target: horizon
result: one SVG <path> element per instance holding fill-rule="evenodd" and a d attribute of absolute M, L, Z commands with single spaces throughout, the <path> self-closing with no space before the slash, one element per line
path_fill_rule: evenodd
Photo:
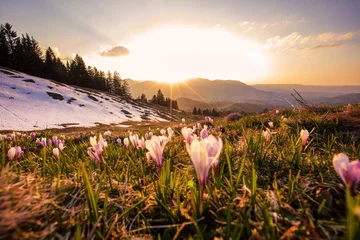
<path fill-rule="evenodd" d="M 123 78 L 138 79 L 151 79 L 158 82 L 180 82 L 196 76 L 216 80 L 232 79 L 249 85 L 264 84 L 297 84 L 319 86 L 348 86 L 359 85 L 360 73 L 358 66 L 360 59 L 360 22 L 357 15 L 360 9 L 360 1 L 335 2 L 331 1 L 316 2 L 306 1 L 301 3 L 294 1 L 283 1 L 279 4 L 263 1 L 255 3 L 247 1 L 233 3 L 229 1 L 217 2 L 211 5 L 202 0 L 193 5 L 187 1 L 169 3 L 161 1 L 134 3 L 123 1 L 115 2 L 104 2 L 88 1 L 85 9 L 82 2 L 31 1 L 3 1 L 0 11 L 0 23 L 9 22 L 18 31 L 18 35 L 28 33 L 36 38 L 43 48 L 50 46 L 62 60 L 69 60 L 77 53 L 83 57 L 86 64 L 105 71 L 118 71 Z"/>
<path fill-rule="evenodd" d="M 310 87 L 312 86 L 319 87 L 345 87 L 356 86 L 360 86 L 360 82 L 359 84 L 343 84 L 335 85 L 337 84 L 329 85 L 318 85 L 312 84 L 292 83 L 246 83 L 240 80 L 232 79 L 211 79 L 200 77 L 192 77 L 194 78 L 189 78 L 182 81 L 173 83 L 171 82 L 163 82 L 149 79 L 143 80 L 128 78 L 124 78 L 127 80 L 129 80 L 139 82 L 144 82 L 149 81 L 158 83 L 163 84 L 171 84 L 171 85 L 184 83 L 184 82 L 193 80 L 200 79 L 211 81 L 235 81 L 243 83 L 249 86 L 262 85 L 290 85 L 298 85 Z"/>

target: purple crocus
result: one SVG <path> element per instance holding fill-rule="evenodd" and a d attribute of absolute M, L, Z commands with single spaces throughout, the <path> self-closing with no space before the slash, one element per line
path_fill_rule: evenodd
<path fill-rule="evenodd" d="M 44 149 L 47 145 L 47 141 L 46 138 L 42 138 L 41 141 L 38 137 L 36 140 L 36 144 L 42 146 Z"/>
<path fill-rule="evenodd" d="M 30 136 L 34 141 L 36 137 L 36 133 L 35 132 L 31 132 L 30 135 Z"/>
<path fill-rule="evenodd" d="M 335 155 L 333 159 L 333 165 L 335 170 L 341 178 L 345 184 L 346 185 L 351 188 L 354 194 L 357 183 L 359 183 L 360 181 L 360 162 L 359 160 L 355 160 L 351 162 L 349 161 L 349 157 L 346 155 L 342 153 Z"/>

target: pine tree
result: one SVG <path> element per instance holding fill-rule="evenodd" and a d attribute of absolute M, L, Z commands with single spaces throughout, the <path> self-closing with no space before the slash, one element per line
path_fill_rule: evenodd
<path fill-rule="evenodd" d="M 112 87 L 113 87 L 112 91 L 114 94 L 122 96 L 123 94 L 121 83 L 121 78 L 119 73 L 115 71 L 113 75 L 113 82 Z"/>
<path fill-rule="evenodd" d="M 147 102 L 147 98 L 145 94 L 143 92 L 140 97 L 140 101 L 143 102 Z"/>
<path fill-rule="evenodd" d="M 131 98 L 131 94 L 129 85 L 126 79 L 124 79 L 123 81 L 122 79 L 122 84 L 121 84 L 123 96 Z"/>
<path fill-rule="evenodd" d="M 197 113 L 197 109 L 198 108 L 194 107 L 192 113 L 194 115 L 198 114 Z"/>
<path fill-rule="evenodd" d="M 9 44 L 7 40 L 6 30 L 4 25 L 2 23 L 0 26 L 0 65 L 3 66 L 9 67 L 9 63 L 11 51 Z M 16 33 L 15 31 L 15 35 L 16 37 Z"/>
<path fill-rule="evenodd" d="M 157 104 L 162 105 L 164 105 L 165 101 L 164 96 L 160 89 L 159 89 L 156 97 L 157 101 Z"/>

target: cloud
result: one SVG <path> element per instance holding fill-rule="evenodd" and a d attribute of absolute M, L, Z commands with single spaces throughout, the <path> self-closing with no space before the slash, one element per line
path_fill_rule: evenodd
<path fill-rule="evenodd" d="M 352 39 L 355 35 L 355 33 L 353 32 L 349 32 L 345 34 L 343 34 L 337 37 L 337 40 L 341 40 L 340 41 Z"/>
<path fill-rule="evenodd" d="M 306 21 L 304 20 L 306 19 L 302 18 L 298 20 L 297 23 L 304 23 Z"/>
<path fill-rule="evenodd" d="M 317 40 L 321 42 L 328 42 L 334 40 L 336 36 L 334 33 L 330 32 L 325 32 L 327 33 L 318 34 L 317 36 Z"/>
<path fill-rule="evenodd" d="M 310 50 L 316 50 L 326 48 L 334 48 L 343 46 L 343 44 L 340 44 L 333 43 L 329 44 L 322 44 L 311 47 Z"/>
<path fill-rule="evenodd" d="M 331 43 L 327 43 L 329 44 L 324 44 L 316 45 L 311 47 L 301 48 L 297 48 L 297 50 L 305 51 L 310 50 L 317 50 L 327 48 L 333 48 L 342 47 L 343 45 L 344 44 Z"/>
<path fill-rule="evenodd" d="M 99 54 L 100 56 L 105 57 L 116 57 L 125 56 L 130 54 L 130 52 L 126 47 L 120 46 L 115 46 L 115 47 L 101 51 Z"/>
<path fill-rule="evenodd" d="M 285 46 L 292 46 L 296 44 L 302 40 L 303 39 L 302 35 L 297 32 L 293 32 L 287 36 L 282 38 L 279 36 L 274 37 L 267 39 L 267 43 L 266 44 L 268 48 L 280 47 Z"/>
<path fill-rule="evenodd" d="M 322 48 L 338 47 L 344 44 L 336 44 L 333 42 L 340 41 L 346 41 L 351 39 L 356 36 L 356 32 L 350 32 L 343 34 L 337 34 L 332 32 L 328 32 L 322 33 L 315 35 L 302 36 L 299 32 L 294 32 L 284 37 L 277 36 L 267 39 L 265 44 L 266 48 L 280 48 L 295 49 L 297 50 L 302 49 L 306 49 L 311 50 Z"/>

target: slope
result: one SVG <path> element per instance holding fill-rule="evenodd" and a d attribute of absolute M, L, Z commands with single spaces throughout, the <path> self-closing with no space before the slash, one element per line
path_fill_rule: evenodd
<path fill-rule="evenodd" d="M 49 80 L 36 77 L 7 69 L 0 68 L 0 130 L 27 130 L 51 128 L 62 128 L 68 126 L 93 126 L 97 124 L 117 124 L 127 121 L 141 121 L 145 120 L 154 121 L 167 121 L 169 117 L 166 113 L 162 113 L 151 105 L 145 104 L 139 104 L 131 100 L 121 98 L 108 93 L 70 86 Z"/>

